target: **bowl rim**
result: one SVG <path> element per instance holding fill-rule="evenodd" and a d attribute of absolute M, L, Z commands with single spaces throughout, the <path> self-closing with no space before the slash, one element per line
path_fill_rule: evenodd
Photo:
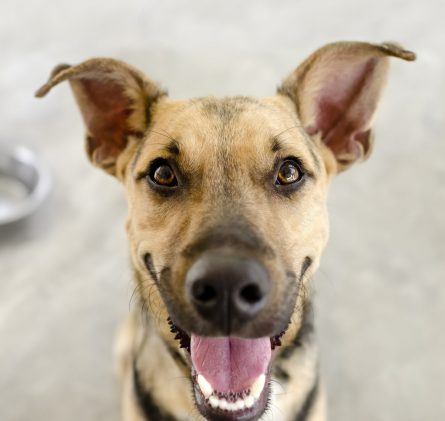
<path fill-rule="evenodd" d="M 42 159 L 29 147 L 19 144 L 12 145 L 0 142 L 0 156 L 12 159 L 19 162 L 24 165 L 33 169 L 36 173 L 37 181 L 34 188 L 21 200 L 11 205 L 9 211 L 0 215 L 0 225 L 4 225 L 19 221 L 33 214 L 42 203 L 48 195 L 52 185 L 51 175 L 48 167 Z M 26 185 L 26 182 L 15 174 L 6 173 L 8 176 Z"/>

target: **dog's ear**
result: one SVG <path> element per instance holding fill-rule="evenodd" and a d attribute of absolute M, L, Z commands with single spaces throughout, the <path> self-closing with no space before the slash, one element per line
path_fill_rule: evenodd
<path fill-rule="evenodd" d="M 371 150 L 373 141 L 371 127 L 373 117 L 386 80 L 390 55 L 409 61 L 415 60 L 415 54 L 396 45 L 388 43 L 380 45 L 358 42 L 340 42 L 327 45 L 318 50 L 309 57 L 289 76 L 278 90 L 279 94 L 288 95 L 296 105 L 297 114 L 309 135 L 318 135 L 334 154 L 340 171 L 345 169 L 358 160 L 367 158 Z"/>
<path fill-rule="evenodd" d="M 166 94 L 155 83 L 144 76 L 141 72 L 125 63 L 117 60 L 106 58 L 95 58 L 75 66 L 59 65 L 53 71 L 48 82 L 35 93 L 38 98 L 47 94 L 52 87 L 65 80 L 69 81 L 87 129 L 87 154 L 93 163 L 113 175 L 117 175 L 118 159 L 129 143 L 130 139 L 141 139 L 148 126 L 150 118 L 150 109 L 153 104 Z"/>

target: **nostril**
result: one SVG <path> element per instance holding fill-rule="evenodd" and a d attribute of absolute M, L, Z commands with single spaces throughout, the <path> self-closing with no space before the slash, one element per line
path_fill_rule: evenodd
<path fill-rule="evenodd" d="M 268 271 L 259 261 L 249 257 L 232 255 L 223 253 L 209 252 L 200 257 L 191 265 L 186 274 L 184 289 L 186 304 L 191 306 L 191 310 L 196 311 L 198 316 L 205 321 L 205 326 L 209 323 L 215 327 L 215 333 L 227 335 L 231 332 L 244 332 L 244 323 L 253 319 L 266 308 L 270 300 L 270 294 L 272 287 Z"/>
<path fill-rule="evenodd" d="M 249 284 L 245 286 L 240 290 L 240 296 L 243 301 L 248 304 L 253 305 L 257 303 L 262 300 L 263 296 L 262 292 L 258 285 L 254 284 Z"/>
<path fill-rule="evenodd" d="M 215 300 L 217 296 L 217 291 L 211 285 L 198 282 L 194 284 L 192 289 L 193 297 L 198 301 L 205 304 L 209 303 Z"/>

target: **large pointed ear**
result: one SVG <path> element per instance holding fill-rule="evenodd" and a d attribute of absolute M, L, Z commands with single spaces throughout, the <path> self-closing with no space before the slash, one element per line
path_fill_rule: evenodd
<path fill-rule="evenodd" d="M 285 81 L 278 92 L 291 98 L 296 106 L 297 113 L 308 134 L 320 136 L 321 140 L 330 148 L 336 158 L 339 171 L 344 170 L 357 160 L 368 158 L 373 143 L 371 125 L 386 80 L 390 55 L 409 61 L 415 60 L 415 54 L 396 45 L 388 43 L 380 45 L 358 42 L 340 42 L 327 45 L 318 50 L 302 63 Z"/>
<path fill-rule="evenodd" d="M 48 93 L 52 87 L 65 80 L 69 81 L 87 129 L 87 154 L 93 163 L 113 175 L 117 175 L 117 163 L 119 158 L 128 145 L 131 139 L 140 140 L 143 136 L 148 126 L 150 118 L 150 107 L 165 94 L 155 83 L 144 76 L 141 72 L 125 63 L 117 60 L 106 58 L 94 58 L 75 66 L 59 65 L 53 71 L 48 82 L 36 92 L 36 97 L 42 97 Z"/>

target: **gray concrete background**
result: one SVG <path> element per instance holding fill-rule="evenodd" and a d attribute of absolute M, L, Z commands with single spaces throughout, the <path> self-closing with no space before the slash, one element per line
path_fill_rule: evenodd
<path fill-rule="evenodd" d="M 329 202 L 332 230 L 331 240 L 315 282 L 317 293 L 317 314 L 322 355 L 322 366 L 329 394 L 330 419 L 338 421 L 439 421 L 445 419 L 445 336 L 443 330 L 445 314 L 444 210 L 445 200 L 445 33 L 443 25 L 445 3 L 441 0 L 410 2 L 399 0 L 361 2 L 356 0 L 317 1 L 204 1 L 48 1 L 1 0 L 0 5 L 0 141 L 29 144 L 49 163 L 55 180 L 51 197 L 32 220 L 0 231 L 0 417 L 1 421 L 36 420 L 118 420 L 118 389 L 113 376 L 111 351 L 115 327 L 127 311 L 132 288 L 123 225 L 126 207 L 120 185 L 88 164 L 83 152 L 83 127 L 67 86 L 59 87 L 41 102 L 31 96 L 58 62 L 75 63 L 92 56 L 112 56 L 127 60 L 167 87 L 173 97 L 244 94 L 261 96 L 273 93 L 280 80 L 314 49 L 325 43 L 341 39 L 380 41 L 395 39 L 419 54 L 416 64 L 394 61 L 387 90 L 378 113 L 376 147 L 370 160 L 339 177 L 333 184 Z"/>

